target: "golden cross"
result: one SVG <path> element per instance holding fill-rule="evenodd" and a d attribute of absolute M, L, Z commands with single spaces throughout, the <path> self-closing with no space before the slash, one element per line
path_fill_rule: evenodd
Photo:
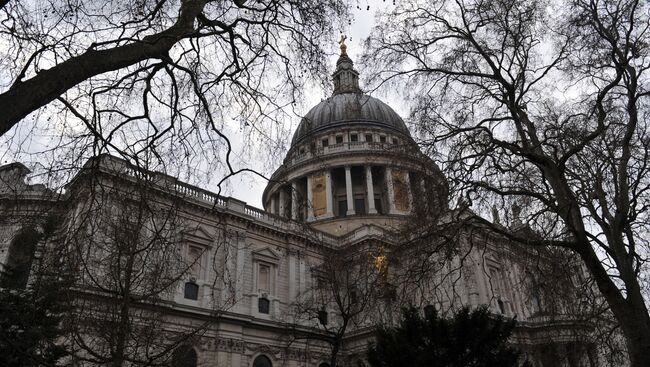
<path fill-rule="evenodd" d="M 342 55 L 346 54 L 346 51 L 347 47 L 345 43 L 347 36 L 343 35 L 341 35 L 341 38 L 339 42 L 340 46 L 341 52 Z"/>

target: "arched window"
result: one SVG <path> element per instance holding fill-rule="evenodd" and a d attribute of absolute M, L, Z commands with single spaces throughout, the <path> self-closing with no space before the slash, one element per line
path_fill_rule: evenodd
<path fill-rule="evenodd" d="M 1 285 L 4 287 L 19 289 L 24 289 L 27 284 L 37 244 L 41 236 L 35 229 L 30 227 L 22 230 L 16 234 L 9 246 L 6 263 L 3 271 Z"/>
<path fill-rule="evenodd" d="M 175 349 L 172 355 L 172 360 L 171 367 L 197 367 L 197 354 L 195 350 L 191 346 L 187 345 L 182 345 Z"/>
<path fill-rule="evenodd" d="M 267 356 L 263 355 L 258 355 L 260 356 L 256 357 L 253 363 L 253 367 L 272 367 L 272 365 L 271 361 Z"/>
<path fill-rule="evenodd" d="M 184 296 L 186 299 L 197 300 L 198 296 L 199 286 L 195 283 L 192 281 L 190 281 L 185 283 L 184 292 Z"/>

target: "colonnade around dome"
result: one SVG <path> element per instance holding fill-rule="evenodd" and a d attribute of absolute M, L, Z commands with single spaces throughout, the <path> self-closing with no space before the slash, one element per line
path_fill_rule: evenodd
<path fill-rule="evenodd" d="M 368 164 L 364 165 L 347 165 L 340 167 L 334 167 L 316 172 L 294 179 L 289 183 L 280 187 L 269 196 L 266 210 L 278 215 L 300 221 L 312 221 L 333 218 L 339 218 L 353 216 L 382 215 L 404 215 L 409 213 L 413 205 L 411 178 L 415 174 L 406 170 L 392 167 Z"/>

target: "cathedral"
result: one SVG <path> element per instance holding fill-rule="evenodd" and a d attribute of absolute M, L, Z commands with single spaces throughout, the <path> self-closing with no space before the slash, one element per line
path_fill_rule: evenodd
<path fill-rule="evenodd" d="M 518 320 L 511 340 L 534 366 L 599 366 L 600 355 L 589 337 L 589 326 L 571 316 L 570 300 L 556 300 L 544 293 L 534 269 L 545 268 L 544 259 L 510 246 L 498 235 L 467 226 L 456 229 L 455 240 L 434 247 L 439 238 L 417 231 L 437 221 L 450 223 L 461 214 L 448 208 L 448 187 L 442 171 L 418 147 L 401 117 L 389 106 L 359 89 L 359 76 L 343 45 L 333 76 L 334 93 L 311 109 L 301 120 L 282 165 L 273 174 L 263 194 L 263 210 L 109 155 L 91 158 L 60 194 L 25 180 L 30 170 L 18 162 L 0 167 L 0 265 L 28 272 L 21 285 L 28 284 L 38 263 L 48 262 L 48 245 L 63 243 L 59 262 L 75 273 L 74 286 L 85 310 L 96 311 L 76 337 L 65 341 L 79 354 L 73 365 L 84 366 L 114 352 L 106 343 L 120 335 L 129 341 L 121 344 L 135 355 L 148 355 L 165 348 L 175 349 L 159 365 L 217 367 L 330 367 L 334 352 L 338 366 L 366 366 L 365 354 L 377 324 L 395 322 L 402 306 L 433 307 L 444 312 L 464 306 L 486 306 L 495 314 Z M 126 297 L 132 300 L 129 332 L 120 334 L 102 315 L 124 306 Z M 584 277 L 579 265 L 563 289 L 577 289 Z M 46 237 L 46 220 L 56 219 L 58 229 Z M 36 241 L 18 241 L 31 231 Z M 129 288 L 129 297 L 112 296 Z M 175 340 L 173 344 L 151 342 L 157 339 Z"/>

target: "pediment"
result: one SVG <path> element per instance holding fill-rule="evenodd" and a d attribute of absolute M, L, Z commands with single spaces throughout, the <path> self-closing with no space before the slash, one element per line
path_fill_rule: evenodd
<path fill-rule="evenodd" d="M 197 243 L 205 245 L 209 245 L 213 242 L 215 237 L 213 233 L 208 229 L 203 226 L 198 226 L 193 228 L 192 228 L 183 232 L 183 237 L 185 241 Z"/>
<path fill-rule="evenodd" d="M 273 263 L 277 263 L 280 261 L 280 257 L 278 253 L 269 247 L 264 247 L 264 248 L 257 250 L 256 250 L 252 252 L 253 260 L 262 261 Z"/>
<path fill-rule="evenodd" d="M 347 246 L 369 240 L 377 242 L 389 244 L 394 242 L 395 238 L 394 239 L 395 234 L 391 231 L 379 226 L 372 224 L 366 224 L 345 235 L 341 236 L 341 245 Z"/>

